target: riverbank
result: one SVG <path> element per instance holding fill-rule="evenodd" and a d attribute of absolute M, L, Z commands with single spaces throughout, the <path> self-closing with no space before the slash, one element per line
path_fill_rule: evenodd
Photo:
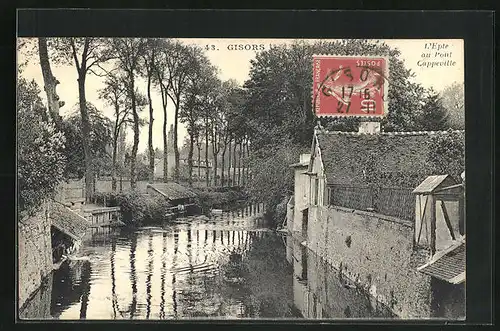
<path fill-rule="evenodd" d="M 228 210 L 233 210 L 241 207 L 249 202 L 249 197 L 247 193 L 241 189 L 225 188 L 217 188 L 205 187 L 203 188 L 197 188 L 192 190 L 198 195 L 198 202 L 203 212 L 205 213 L 213 209 Z"/>
<path fill-rule="evenodd" d="M 119 206 L 122 212 L 122 221 L 128 226 L 136 227 L 154 224 L 161 222 L 168 221 L 165 215 L 169 215 L 171 207 L 175 207 L 162 196 L 145 194 L 135 191 L 128 191 L 126 192 L 96 193 L 94 197 L 96 203 L 109 207 Z M 202 214 L 209 214 L 213 209 L 222 210 L 234 210 L 245 206 L 249 201 L 248 195 L 242 189 L 224 188 L 209 188 L 189 188 L 197 195 L 196 204 Z"/>
<path fill-rule="evenodd" d="M 205 217 L 189 217 L 186 221 L 134 229 L 123 228 L 108 232 L 103 229 L 96 229 L 91 232 L 80 252 L 80 257 L 66 261 L 61 267 L 50 275 L 48 284 L 30 301 L 22 315 L 26 319 L 160 319 L 203 318 L 230 319 L 263 318 L 283 319 L 359 317 L 363 318 L 384 317 L 388 315 L 377 306 L 375 310 L 367 298 L 360 292 L 340 285 L 332 271 L 324 266 L 312 252 L 302 255 L 299 244 L 293 242 L 286 236 L 271 230 L 268 225 L 260 216 L 263 210 L 261 205 Z"/>

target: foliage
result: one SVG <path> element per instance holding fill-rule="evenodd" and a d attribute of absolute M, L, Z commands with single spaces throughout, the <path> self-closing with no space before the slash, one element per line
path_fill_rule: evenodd
<path fill-rule="evenodd" d="M 465 139 L 464 132 L 457 131 L 451 132 L 451 131 L 446 134 L 442 134 L 433 136 L 430 145 L 430 149 L 432 152 L 428 154 L 427 160 L 433 167 L 434 174 L 449 174 L 458 179 L 460 178 L 460 174 L 465 170 Z"/>
<path fill-rule="evenodd" d="M 283 222 L 286 217 L 288 200 L 290 199 L 290 195 L 287 195 L 280 201 L 276 207 L 275 212 L 274 219 L 273 217 L 274 222 L 273 226 L 277 226 L 279 225 Z"/>
<path fill-rule="evenodd" d="M 230 208 L 235 205 L 237 201 L 241 200 L 245 200 L 249 197 L 244 192 L 237 190 L 229 190 L 221 191 L 215 190 L 208 188 L 203 189 L 192 189 L 198 196 L 198 203 L 203 210 L 218 209 L 226 209 Z"/>
<path fill-rule="evenodd" d="M 137 180 L 148 180 L 149 178 L 149 166 L 143 162 L 137 162 L 136 165 L 136 172 Z"/>
<path fill-rule="evenodd" d="M 449 128 L 449 114 L 445 107 L 444 109 L 442 102 L 442 99 L 438 93 L 431 89 L 427 92 L 421 112 L 418 119 L 419 129 L 426 131 L 434 131 L 445 130 Z"/>
<path fill-rule="evenodd" d="M 445 107 L 448 112 L 449 116 L 449 123 L 452 129 L 465 129 L 465 115 L 464 92 L 464 85 L 456 82 L 447 87 L 441 92 L 443 106 Z"/>
<path fill-rule="evenodd" d="M 289 139 L 300 145 L 309 145 L 315 121 L 315 117 L 312 110 L 311 89 L 312 83 L 311 66 L 313 54 L 364 55 L 388 56 L 390 68 L 389 89 L 389 105 L 388 116 L 382 122 L 385 131 L 409 131 L 415 128 L 417 115 L 420 108 L 419 98 L 423 93 L 423 88 L 419 85 L 411 82 L 412 72 L 404 67 L 404 63 L 399 57 L 399 50 L 390 48 L 386 43 L 364 40 L 341 40 L 343 41 L 327 42 L 322 41 L 313 43 L 301 42 L 295 42 L 291 45 L 274 47 L 257 55 L 256 59 L 251 62 L 250 78 L 245 84 L 248 94 L 248 100 L 245 114 L 254 146 L 258 148 L 272 142 L 278 143 Z M 352 119 L 341 119 L 335 121 L 333 129 L 353 130 L 357 121 Z M 329 120 L 321 120 L 329 127 Z"/>
<path fill-rule="evenodd" d="M 141 59 L 146 49 L 147 42 L 147 38 L 113 38 L 109 43 L 109 51 L 117 60 L 117 66 L 114 68 L 120 71 L 125 79 L 123 81 L 127 97 L 130 101 L 133 120 L 133 129 L 134 135 L 133 144 L 131 152 L 130 165 L 130 174 L 132 187 L 136 187 L 136 160 L 138 149 L 140 131 L 139 133 L 140 121 L 138 113 L 140 109 L 140 101 L 139 92 L 136 87 L 136 82 L 141 70 Z M 147 100 L 143 104 L 148 105 Z"/>
<path fill-rule="evenodd" d="M 266 202 L 267 210 L 270 216 L 274 216 L 275 208 L 286 197 L 293 194 L 294 179 L 294 175 L 288 166 L 297 162 L 298 156 L 305 150 L 300 146 L 289 142 L 282 145 L 270 145 L 266 148 L 258 151 L 252 155 L 250 162 L 253 179 L 249 184 L 248 191 L 253 201 L 258 202 Z"/>
<path fill-rule="evenodd" d="M 21 211 L 31 213 L 47 198 L 53 195 L 58 185 L 63 179 L 63 173 L 65 165 L 65 157 L 63 153 L 65 138 L 62 132 L 57 131 L 53 122 L 49 119 L 38 95 L 39 89 L 34 82 L 27 83 L 24 79 L 20 77 L 18 88 L 18 117 L 17 124 L 18 156 L 17 160 L 18 182 L 18 205 Z"/>
<path fill-rule="evenodd" d="M 142 194 L 136 191 L 128 191 L 119 193 L 112 192 L 108 193 L 96 193 L 95 197 L 98 202 L 102 203 L 106 201 L 107 206 L 119 206 L 121 209 L 123 222 L 131 226 L 139 226 L 147 224 L 157 223 L 162 220 L 163 220 L 168 208 L 172 206 L 163 197 L 155 195 L 148 195 Z"/>
<path fill-rule="evenodd" d="M 107 118 L 93 105 L 87 101 L 87 108 L 89 117 L 90 131 L 90 148 L 93 164 L 93 170 L 108 172 L 111 163 L 109 153 L 107 149 L 108 145 L 111 140 L 111 134 L 112 126 L 111 121 Z M 80 114 L 77 108 L 63 124 L 63 128 L 67 141 L 65 152 L 66 157 L 68 161 L 65 173 L 67 177 L 72 177 L 81 178 L 85 172 L 85 161 L 82 140 L 82 123 Z M 78 108 L 78 105 L 74 107 Z"/>

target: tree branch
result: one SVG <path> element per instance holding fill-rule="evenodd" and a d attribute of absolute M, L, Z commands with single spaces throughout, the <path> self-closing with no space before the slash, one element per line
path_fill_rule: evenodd
<path fill-rule="evenodd" d="M 70 43 L 72 50 L 72 55 L 74 59 L 76 67 L 77 67 L 77 71 L 80 72 L 80 66 L 79 61 L 77 55 L 76 46 L 74 40 L 74 38 L 70 38 Z"/>

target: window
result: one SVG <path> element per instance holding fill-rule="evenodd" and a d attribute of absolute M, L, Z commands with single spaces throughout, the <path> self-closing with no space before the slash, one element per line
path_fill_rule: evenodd
<path fill-rule="evenodd" d="M 318 205 L 319 188 L 319 179 L 316 177 L 314 180 L 314 205 Z"/>

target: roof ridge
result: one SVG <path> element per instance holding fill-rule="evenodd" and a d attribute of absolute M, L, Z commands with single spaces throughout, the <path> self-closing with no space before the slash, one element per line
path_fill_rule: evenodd
<path fill-rule="evenodd" d="M 337 135 L 349 135 L 353 136 L 368 135 L 366 136 L 374 135 L 397 136 L 425 135 L 447 134 L 452 133 L 465 133 L 465 130 L 447 130 L 425 131 L 403 131 L 385 132 L 369 133 L 365 133 L 354 131 L 331 131 L 323 129 L 316 132 L 316 134 Z"/>

